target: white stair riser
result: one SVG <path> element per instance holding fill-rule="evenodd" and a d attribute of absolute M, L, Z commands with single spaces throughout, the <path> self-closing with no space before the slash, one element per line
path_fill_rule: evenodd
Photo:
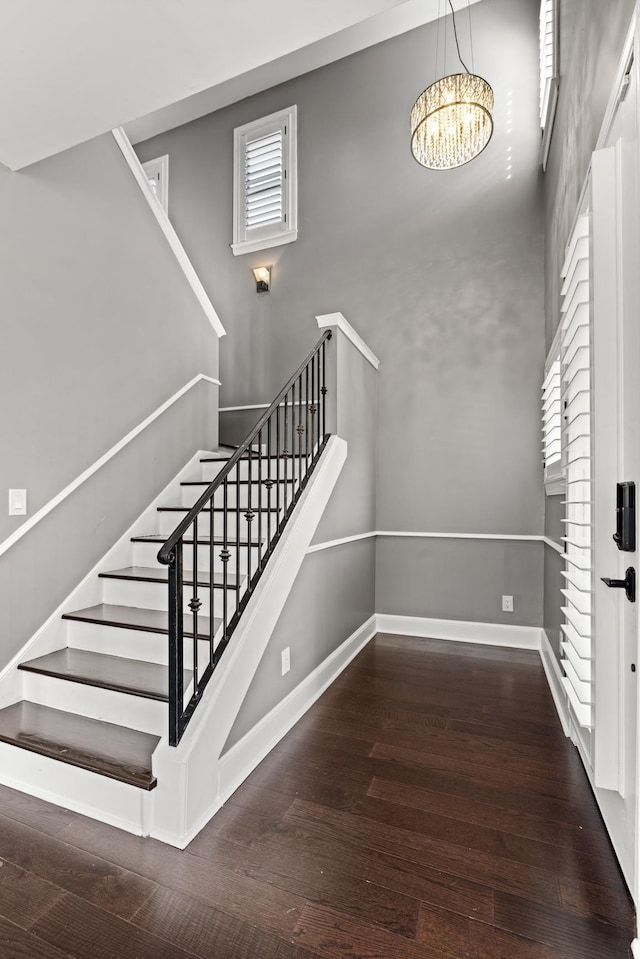
<path fill-rule="evenodd" d="M 272 457 L 268 460 L 264 459 L 260 461 L 253 459 L 251 463 L 252 480 L 256 480 L 260 472 L 263 479 L 269 475 L 275 479 L 279 468 L 280 476 L 284 477 L 284 462 L 283 458 Z M 201 466 L 201 479 L 210 482 L 222 471 L 219 463 L 204 462 Z M 247 479 L 249 475 L 249 465 L 248 460 L 242 460 L 230 473 L 230 479 L 234 480 L 239 475 L 239 479 Z M 291 476 L 291 457 L 287 461 L 288 476 Z M 304 473 L 304 454 L 302 458 Z M 296 475 L 299 468 L 296 463 Z"/>
<path fill-rule="evenodd" d="M 269 492 L 263 483 L 261 488 L 258 483 L 254 483 L 239 485 L 239 498 L 236 484 L 230 484 L 227 493 L 227 507 L 233 509 L 239 501 L 240 508 L 247 508 L 249 501 L 249 485 L 251 488 L 251 504 L 254 509 L 260 501 L 264 507 L 270 506 L 274 507 L 278 505 L 276 485 L 271 488 L 270 499 Z M 195 504 L 205 491 L 206 487 L 200 486 L 186 485 L 181 487 L 182 491 L 182 505 L 190 508 Z M 289 479 L 287 483 L 280 483 L 280 508 L 284 507 L 285 501 L 285 487 L 287 491 L 287 505 L 291 502 L 295 484 Z M 224 492 L 221 488 L 214 494 L 214 506 L 222 507 L 224 503 Z"/>
<path fill-rule="evenodd" d="M 241 537 L 247 537 L 250 526 L 253 532 L 254 538 L 259 538 L 259 521 L 257 513 L 257 503 L 252 510 L 256 514 L 250 524 L 245 517 L 246 510 L 230 510 L 227 516 L 227 537 L 232 540 L 237 534 L 238 527 Z M 164 534 L 168 537 L 186 515 L 186 506 L 185 512 L 171 511 L 158 511 L 157 518 L 157 532 Z M 209 535 L 210 526 L 210 516 L 208 512 L 200 515 L 198 522 L 198 529 L 201 534 Z M 224 514 L 220 512 L 214 512 L 214 535 L 222 536 L 224 532 Z M 267 515 L 266 510 L 262 515 L 261 523 L 263 539 L 267 534 Z M 277 514 L 272 510 L 271 515 L 271 531 L 275 531 L 277 518 Z"/>
<path fill-rule="evenodd" d="M 167 733 L 168 713 L 167 703 L 100 688 L 40 674 L 23 671 L 23 681 L 24 699 L 52 708 L 70 711 L 71 704 L 75 714 L 155 734 L 160 736 Z"/>
<path fill-rule="evenodd" d="M 133 606 L 161 610 L 168 610 L 168 587 L 166 583 L 151 583 L 142 581 L 102 578 L 103 588 L 103 602 L 112 605 Z M 198 586 L 198 597 L 201 602 L 200 615 L 210 617 L 210 589 L 205 586 Z M 224 602 L 224 589 L 214 587 L 214 617 L 222 617 Z M 186 585 L 183 591 L 183 601 L 185 613 L 194 594 L 194 586 Z M 228 595 L 227 604 L 229 609 L 235 608 L 236 590 L 227 590 Z"/>
<path fill-rule="evenodd" d="M 0 782 L 8 786 L 41 798 L 45 800 L 118 827 L 136 835 L 148 836 L 150 827 L 153 791 L 149 792 L 128 784 L 4 743 L 0 743 Z"/>
<path fill-rule="evenodd" d="M 239 563 L 237 563 L 236 548 L 230 542 L 228 547 L 231 557 L 228 562 L 228 572 L 235 575 L 238 567 L 241 574 L 246 573 L 248 561 L 248 554 L 251 553 L 251 564 L 252 574 L 255 570 L 259 555 L 257 547 L 240 546 Z M 161 544 L 156 542 L 134 542 L 133 547 L 133 565 L 147 567 L 157 565 L 157 554 Z M 197 551 L 198 571 L 209 571 L 210 549 L 209 545 L 199 545 Z M 193 544 L 185 544 L 183 548 L 183 568 L 189 570 L 193 568 Z M 220 555 L 223 548 L 222 544 L 214 544 L 214 571 L 222 574 L 223 564 Z"/>
<path fill-rule="evenodd" d="M 153 663 L 168 665 L 168 635 L 164 633 L 155 633 L 144 631 L 102 626 L 97 624 L 69 621 L 68 645 L 73 648 L 128 658 L 134 658 Z M 184 648 L 184 666 L 188 669 L 192 669 L 192 638 L 186 637 Z M 199 642 L 199 663 L 205 662 L 208 656 L 209 643 L 203 640 Z M 215 639 L 216 645 L 219 639 L 219 634 Z"/>

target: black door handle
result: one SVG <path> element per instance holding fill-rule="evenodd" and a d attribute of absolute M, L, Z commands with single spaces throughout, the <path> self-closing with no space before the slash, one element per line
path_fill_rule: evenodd
<path fill-rule="evenodd" d="M 621 588 L 625 589 L 627 599 L 632 603 L 636 601 L 636 573 L 634 567 L 629 567 L 626 571 L 625 579 L 614 579 L 606 577 L 601 578 L 607 587 L 614 588 Z"/>

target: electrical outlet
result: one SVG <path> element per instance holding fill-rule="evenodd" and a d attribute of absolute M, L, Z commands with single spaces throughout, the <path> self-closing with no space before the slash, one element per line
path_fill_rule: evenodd
<path fill-rule="evenodd" d="M 287 647 L 281 651 L 281 672 L 282 676 L 289 672 L 290 668 L 290 647 Z"/>
<path fill-rule="evenodd" d="M 512 613 L 514 610 L 513 595 L 502 595 L 502 611 Z"/>
<path fill-rule="evenodd" d="M 27 514 L 27 493 L 26 489 L 9 489 L 9 509 L 8 511 L 10 516 Z"/>

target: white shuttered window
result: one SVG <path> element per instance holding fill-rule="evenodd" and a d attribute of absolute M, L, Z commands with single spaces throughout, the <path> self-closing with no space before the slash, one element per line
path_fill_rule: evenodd
<path fill-rule="evenodd" d="M 557 100 L 558 90 L 557 67 L 557 0 L 541 0 L 539 24 L 540 34 L 540 124 L 543 134 L 541 158 L 543 168 L 546 168 L 547 159 Z"/>
<path fill-rule="evenodd" d="M 559 352 L 551 351 L 545 370 L 545 377 L 542 388 L 542 437 L 545 489 L 548 494 L 560 494 L 565 492 L 564 471 L 562 460 L 562 430 L 561 363 Z"/>
<path fill-rule="evenodd" d="M 294 241 L 297 237 L 296 106 L 237 128 L 234 132 L 234 235 L 232 249 L 235 255 L 252 252 Z"/>
<path fill-rule="evenodd" d="M 589 214 L 579 217 L 568 247 L 563 273 L 561 335 L 561 391 L 563 424 L 562 445 L 566 482 L 564 577 L 566 586 L 562 591 L 565 598 L 561 665 L 565 674 L 563 682 L 575 717 L 582 727 L 593 727 L 592 568 L 592 473 L 591 440 L 591 364 Z"/>

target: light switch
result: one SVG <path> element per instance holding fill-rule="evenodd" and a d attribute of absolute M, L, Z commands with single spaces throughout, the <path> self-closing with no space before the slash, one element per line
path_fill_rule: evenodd
<path fill-rule="evenodd" d="M 26 489 L 9 489 L 9 515 L 27 515 L 27 493 Z"/>

